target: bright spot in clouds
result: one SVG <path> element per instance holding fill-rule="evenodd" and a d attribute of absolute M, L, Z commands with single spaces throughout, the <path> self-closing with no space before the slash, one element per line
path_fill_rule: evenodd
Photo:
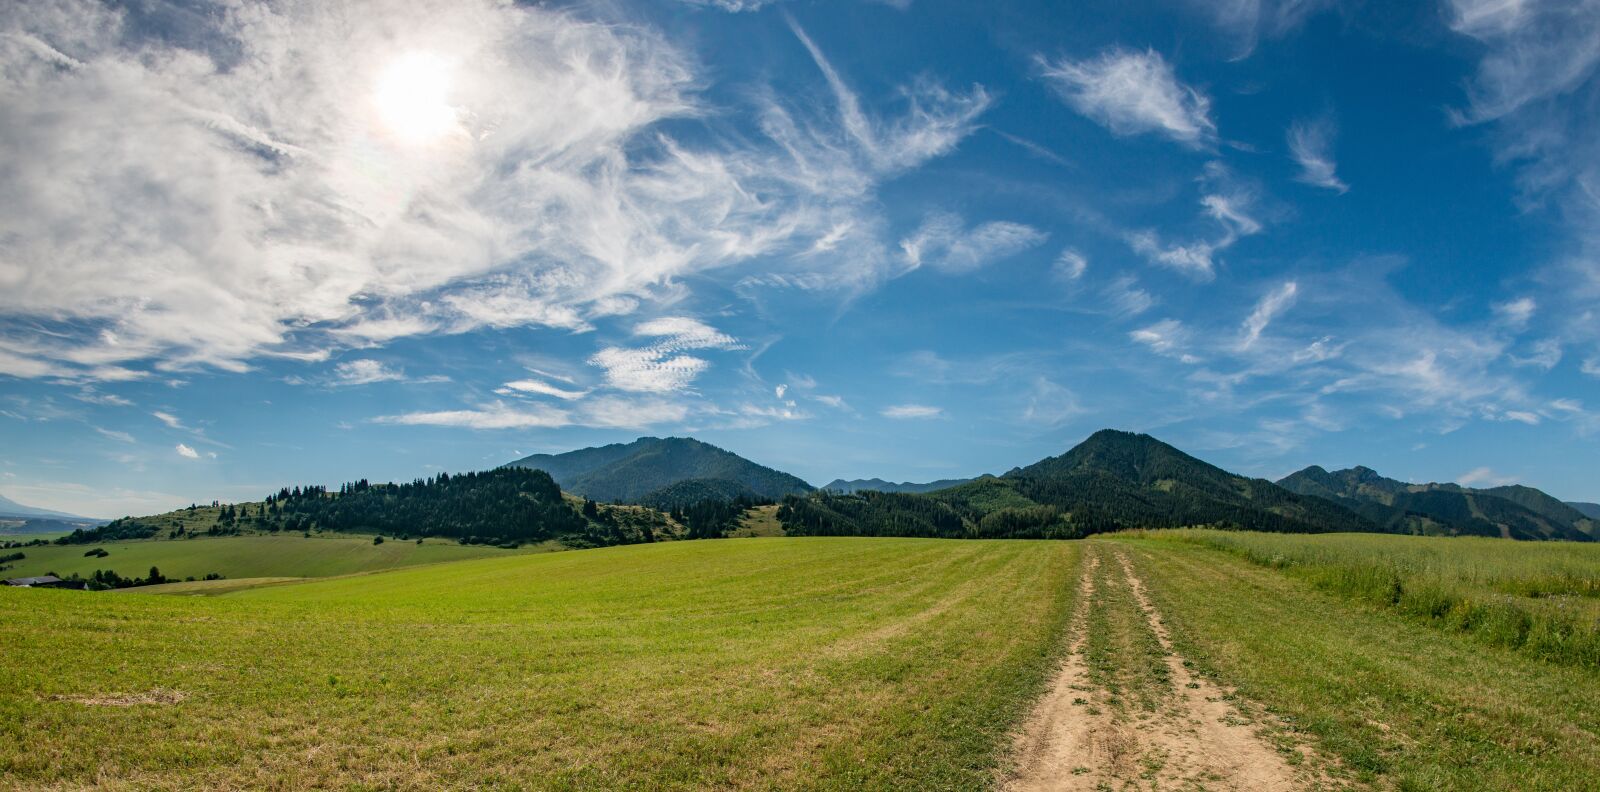
<path fill-rule="evenodd" d="M 458 111 L 448 103 L 451 66 L 441 57 L 430 52 L 414 51 L 399 56 L 381 72 L 373 98 L 381 121 L 388 132 L 404 143 L 415 145 L 431 143 L 458 128 Z"/>
<path fill-rule="evenodd" d="M 181 456 L 191 459 L 198 459 L 199 455 L 194 448 L 182 443 L 178 443 L 175 448 L 176 452 Z"/>

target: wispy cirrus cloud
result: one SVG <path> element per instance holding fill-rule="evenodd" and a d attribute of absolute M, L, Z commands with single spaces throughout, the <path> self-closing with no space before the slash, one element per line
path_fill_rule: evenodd
<path fill-rule="evenodd" d="M 1292 123 L 1287 134 L 1287 140 L 1292 157 L 1300 167 L 1299 181 L 1330 190 L 1342 194 L 1348 192 L 1349 186 L 1337 176 L 1337 168 L 1332 151 L 1336 130 L 1332 116 L 1326 115 L 1315 118 L 1298 120 Z"/>
<path fill-rule="evenodd" d="M 1298 284 L 1294 281 L 1287 281 L 1262 297 L 1243 324 L 1243 335 L 1239 346 L 1245 350 L 1254 345 L 1271 321 L 1292 305 L 1298 293 Z"/>
<path fill-rule="evenodd" d="M 1030 226 L 1006 221 L 994 221 L 967 228 L 959 216 L 948 212 L 930 214 L 914 234 L 900 241 L 901 252 L 909 268 L 914 269 L 926 265 L 951 274 L 971 272 L 993 262 L 1010 257 L 1041 244 L 1048 238 L 1048 234 Z"/>
<path fill-rule="evenodd" d="M 1209 144 L 1216 138 L 1216 126 L 1211 116 L 1211 102 L 1204 94 L 1178 80 L 1174 71 L 1161 54 L 1153 50 L 1110 49 L 1095 57 L 1082 60 L 1035 58 L 1042 76 L 1070 106 L 1120 136 L 1154 133 L 1193 147 Z"/>
<path fill-rule="evenodd" d="M 683 403 L 654 398 L 638 399 L 607 396 L 590 399 L 573 409 L 537 404 L 513 404 L 497 401 L 462 409 L 437 411 L 420 411 L 372 418 L 371 423 L 391 425 L 449 427 L 481 430 L 520 430 L 577 426 L 596 428 L 642 428 L 654 425 L 683 422 L 690 414 L 690 408 Z"/>
<path fill-rule="evenodd" d="M 899 420 L 914 419 L 926 419 L 940 417 L 945 412 L 940 407 L 918 404 L 901 404 L 887 407 L 881 410 L 880 414 L 887 418 Z"/>

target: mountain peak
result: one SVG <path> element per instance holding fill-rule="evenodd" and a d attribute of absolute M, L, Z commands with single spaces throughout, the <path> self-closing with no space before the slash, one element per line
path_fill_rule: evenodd
<path fill-rule="evenodd" d="M 564 490 L 596 500 L 619 502 L 636 502 L 657 491 L 687 481 L 698 481 L 698 491 L 747 491 L 756 496 L 776 499 L 788 494 L 808 492 L 813 487 L 797 477 L 754 463 L 726 450 L 691 437 L 641 437 L 629 443 L 581 449 L 561 454 L 538 454 L 514 461 L 510 465 L 546 470 Z"/>

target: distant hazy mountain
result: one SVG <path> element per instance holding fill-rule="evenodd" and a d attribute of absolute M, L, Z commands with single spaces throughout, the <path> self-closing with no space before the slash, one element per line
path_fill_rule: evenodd
<path fill-rule="evenodd" d="M 792 475 L 759 465 L 730 452 L 691 438 L 663 438 L 645 437 L 630 443 L 583 449 L 556 455 L 533 455 L 508 464 L 544 470 L 549 473 L 564 490 L 598 501 L 635 503 L 664 488 L 691 480 L 700 480 L 700 489 L 744 493 L 772 499 L 813 490 L 808 483 Z"/>
<path fill-rule="evenodd" d="M 845 494 L 869 490 L 881 492 L 904 493 L 926 493 L 944 489 L 967 483 L 973 479 L 946 479 L 924 483 L 902 482 L 898 483 L 876 478 L 849 480 L 837 479 L 820 488 L 834 493 Z"/>
<path fill-rule="evenodd" d="M 57 511 L 27 506 L 0 495 L 0 518 L 24 519 L 41 518 L 72 521 L 99 522 L 97 520 Z"/>
<path fill-rule="evenodd" d="M 1584 502 L 1566 502 L 1566 504 L 1591 519 L 1596 520 L 1600 520 L 1600 503 Z"/>
<path fill-rule="evenodd" d="M 1412 484 L 1385 477 L 1363 466 L 1331 472 L 1314 465 L 1278 481 L 1280 486 L 1301 494 L 1321 497 L 1348 507 L 1389 531 L 1408 533 L 1498 536 L 1521 539 L 1558 539 L 1581 540 L 1597 538 L 1600 524 L 1574 508 L 1534 488 L 1519 485 L 1475 489 L 1449 483 Z"/>
<path fill-rule="evenodd" d="M 1156 528 L 1206 524 L 1225 524 L 1255 530 L 1294 532 L 1377 530 L 1370 521 L 1326 499 L 1298 495 L 1265 480 L 1244 478 L 1211 465 L 1149 436 L 1104 429 L 1062 455 L 996 477 L 987 476 L 924 495 L 866 492 L 854 495 L 836 495 L 825 491 L 802 499 L 789 499 L 780 514 L 788 533 L 829 534 L 1056 538 L 1129 528 Z"/>

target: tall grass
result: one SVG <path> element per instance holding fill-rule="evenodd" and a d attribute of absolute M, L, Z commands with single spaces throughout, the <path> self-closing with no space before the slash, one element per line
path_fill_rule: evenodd
<path fill-rule="evenodd" d="M 1551 662 L 1600 668 L 1600 545 L 1514 542 L 1500 539 L 1421 537 L 1362 534 L 1291 535 L 1189 529 L 1152 533 L 1151 537 L 1199 544 L 1232 553 L 1260 565 L 1283 570 L 1331 593 L 1401 612 L 1443 628 L 1468 633 L 1495 644 L 1512 647 Z"/>

